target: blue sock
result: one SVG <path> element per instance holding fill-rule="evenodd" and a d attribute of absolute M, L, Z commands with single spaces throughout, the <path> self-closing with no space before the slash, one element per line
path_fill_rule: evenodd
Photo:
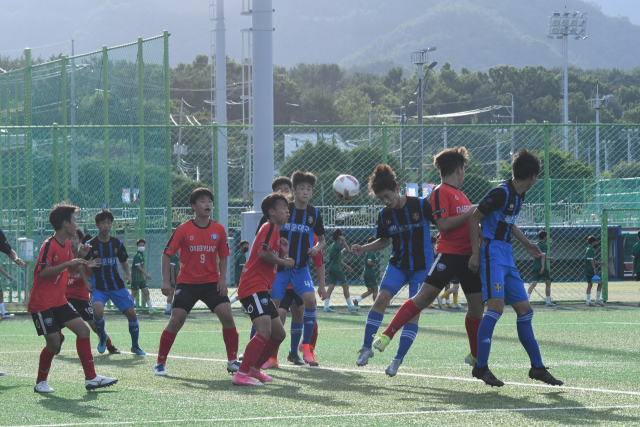
<path fill-rule="evenodd" d="M 104 317 L 98 319 L 94 316 L 93 320 L 97 330 L 98 330 L 99 336 L 102 340 L 106 339 L 107 335 L 105 331 L 105 322 Z"/>
<path fill-rule="evenodd" d="M 400 359 L 401 363 L 405 355 L 406 355 L 417 336 L 418 329 L 418 325 L 413 323 L 406 323 L 402 329 L 401 335 L 400 337 L 398 350 L 395 359 Z"/>
<path fill-rule="evenodd" d="M 290 326 L 291 346 L 290 353 L 297 353 L 300 341 L 302 336 L 304 323 L 294 323 L 292 322 Z"/>
<path fill-rule="evenodd" d="M 476 365 L 479 369 L 488 365 L 488 360 L 491 347 L 491 342 L 494 329 L 497 322 L 500 318 L 502 314 L 492 310 L 487 310 L 480 324 L 478 331 L 478 355 Z"/>
<path fill-rule="evenodd" d="M 139 325 L 137 317 L 136 318 L 132 320 L 128 320 L 129 327 L 129 331 L 131 336 L 132 342 L 132 347 L 137 347 L 139 346 L 138 342 L 139 336 Z"/>
<path fill-rule="evenodd" d="M 534 313 L 532 309 L 530 312 L 522 316 L 517 316 L 517 330 L 520 341 L 527 352 L 533 365 L 537 367 L 542 367 L 544 366 L 537 341 L 534 336 L 531 321 Z"/>
<path fill-rule="evenodd" d="M 371 349 L 374 336 L 377 333 L 380 326 L 383 318 L 383 314 L 378 313 L 372 310 L 370 310 L 368 314 L 366 323 L 365 328 L 365 333 L 363 347 Z"/>
<path fill-rule="evenodd" d="M 316 319 L 316 308 L 311 309 L 305 308 L 303 316 L 303 331 L 302 344 L 309 344 L 312 334 L 313 336 L 313 331 L 315 327 Z"/>
<path fill-rule="evenodd" d="M 250 341 L 253 338 L 256 333 L 255 327 L 252 324 L 250 335 Z"/>

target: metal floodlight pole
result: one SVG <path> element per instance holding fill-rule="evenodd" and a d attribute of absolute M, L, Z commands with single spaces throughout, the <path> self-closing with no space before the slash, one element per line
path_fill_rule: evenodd
<path fill-rule="evenodd" d="M 423 65 L 428 62 L 428 53 L 437 49 L 435 46 L 430 46 L 412 53 L 412 63 L 416 64 L 418 68 L 417 72 L 418 82 L 417 100 L 418 110 L 418 123 L 420 126 L 420 143 L 421 149 L 419 162 L 420 166 L 420 187 L 424 181 L 424 138 L 423 117 Z M 438 63 L 431 63 L 428 68 L 427 71 L 435 66 Z"/>
<path fill-rule="evenodd" d="M 600 130 L 599 126 L 600 120 L 600 109 L 608 107 L 609 101 L 615 96 L 611 94 L 605 96 L 601 99 L 599 96 L 599 84 L 597 81 L 596 90 L 596 98 L 589 100 L 589 109 L 596 109 L 596 198 L 597 210 L 600 211 Z M 608 169 L 607 160 L 605 157 L 605 165 Z M 605 156 L 607 156 L 606 147 L 605 148 Z"/>
<path fill-rule="evenodd" d="M 370 102 L 369 117 L 369 146 L 371 146 L 372 142 L 372 112 L 373 104 L 376 102 L 372 101 Z"/>
<path fill-rule="evenodd" d="M 216 0 L 216 26 L 215 30 L 216 38 L 216 56 L 215 60 L 216 80 L 215 85 L 216 107 L 216 120 L 219 126 L 218 143 L 217 151 L 218 163 L 217 167 L 218 171 L 217 182 L 214 178 L 212 184 L 217 183 L 217 188 L 213 188 L 216 194 L 216 204 L 218 217 L 216 220 L 226 228 L 228 227 L 228 175 L 227 166 L 228 156 L 227 133 L 227 110 L 226 103 L 227 99 L 226 80 L 226 31 L 224 13 L 224 0 Z"/>

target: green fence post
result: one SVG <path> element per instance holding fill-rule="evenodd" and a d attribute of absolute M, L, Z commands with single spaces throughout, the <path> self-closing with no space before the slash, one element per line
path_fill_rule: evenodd
<path fill-rule="evenodd" d="M 604 264 L 601 270 L 602 277 L 601 277 L 603 285 L 602 292 L 602 298 L 605 302 L 609 299 L 608 296 L 608 211 L 603 208 L 601 216 L 601 259 Z"/>
<path fill-rule="evenodd" d="M 218 128 L 219 128 L 216 122 L 211 129 L 213 132 L 212 150 L 213 162 L 213 188 L 214 194 L 217 199 L 217 191 L 219 182 L 218 171 Z M 219 204 L 214 202 L 214 221 L 219 222 Z"/>
<path fill-rule="evenodd" d="M 544 196 L 545 210 L 544 215 L 545 227 L 545 231 L 547 234 L 547 253 L 549 256 L 551 247 L 550 230 L 550 204 L 551 196 L 550 183 L 549 138 L 549 122 L 545 120 L 544 125 Z M 549 266 L 549 262 L 547 258 L 545 263 Z"/>
<path fill-rule="evenodd" d="M 104 164 L 104 191 L 105 189 L 104 201 L 109 205 L 110 199 L 110 184 L 109 180 L 110 170 L 109 143 L 109 129 L 108 127 L 109 123 L 108 100 L 108 55 L 107 46 L 103 46 L 102 53 L 102 79 L 103 101 L 103 111 L 104 137 L 104 156 L 103 160 Z M 114 228 L 114 234 L 115 232 L 115 226 Z"/>
<path fill-rule="evenodd" d="M 25 201 L 26 221 L 25 225 L 26 237 L 33 239 L 33 181 L 32 160 L 33 154 L 32 149 L 32 92 L 31 69 L 31 50 L 27 48 L 25 51 L 25 65 L 23 86 L 24 90 L 24 98 L 23 102 L 24 108 L 25 140 L 24 148 L 25 154 L 24 158 L 25 166 Z M 25 273 L 25 302 L 28 302 L 31 280 L 29 275 Z M 29 263 L 26 264 L 25 271 L 29 271 Z"/>
<path fill-rule="evenodd" d="M 59 131 L 58 124 L 54 122 L 52 131 L 53 137 L 53 175 L 54 193 L 53 202 L 54 204 L 58 202 L 60 193 L 59 190 L 59 163 L 58 140 L 58 135 Z"/>
<path fill-rule="evenodd" d="M 145 209 L 146 192 L 145 191 L 145 171 L 144 148 L 144 110 L 143 65 L 143 40 L 140 36 L 138 39 L 138 111 L 139 133 L 139 216 L 139 237 L 144 238 L 146 232 Z"/>
<path fill-rule="evenodd" d="M 69 180 L 69 152 L 67 136 L 67 79 L 67 56 L 61 56 L 61 85 L 62 117 L 62 123 L 63 127 L 62 136 L 62 149 L 63 157 L 62 155 L 63 171 L 63 200 L 69 200 L 69 190 L 68 186 Z M 59 169 L 55 169 L 56 172 Z"/>
<path fill-rule="evenodd" d="M 167 235 L 170 236 L 172 232 L 172 190 L 171 167 L 171 145 L 170 122 L 170 77 L 169 54 L 169 32 L 165 30 L 163 33 L 164 45 L 164 54 L 163 58 L 164 78 L 165 100 L 164 110 L 165 138 L 165 157 L 166 201 L 166 219 Z"/>

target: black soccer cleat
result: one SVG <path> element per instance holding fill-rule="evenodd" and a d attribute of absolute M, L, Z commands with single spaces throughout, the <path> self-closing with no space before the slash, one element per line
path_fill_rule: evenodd
<path fill-rule="evenodd" d="M 121 354 L 121 351 L 114 346 L 112 344 L 112 346 L 107 348 L 108 353 L 111 354 Z"/>
<path fill-rule="evenodd" d="M 540 381 L 553 386 L 559 386 L 563 385 L 563 381 L 559 380 L 552 376 L 552 374 L 548 371 L 546 367 L 539 367 L 541 368 L 535 367 L 532 363 L 532 366 L 529 372 L 529 378 Z"/>
<path fill-rule="evenodd" d="M 57 356 L 61 351 L 62 345 L 63 344 L 65 340 L 65 336 L 63 334 L 61 337 L 60 345 L 56 353 Z"/>
<path fill-rule="evenodd" d="M 296 352 L 292 352 L 294 353 L 289 353 L 287 360 L 295 365 L 299 365 L 300 366 L 305 365 L 305 362 L 300 358 L 298 353 Z"/>
<path fill-rule="evenodd" d="M 497 379 L 489 369 L 488 366 L 481 368 L 474 366 L 472 372 L 472 376 L 476 378 L 481 380 L 487 384 L 493 387 L 501 387 L 505 385 L 501 380 Z"/>

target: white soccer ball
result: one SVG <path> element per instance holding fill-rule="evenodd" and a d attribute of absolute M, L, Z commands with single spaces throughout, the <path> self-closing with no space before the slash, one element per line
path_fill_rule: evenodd
<path fill-rule="evenodd" d="M 359 185 L 358 180 L 354 177 L 350 175 L 339 175 L 335 180 L 333 184 L 333 189 L 336 196 L 338 198 L 341 200 L 352 200 L 356 197 L 359 192 Z"/>

